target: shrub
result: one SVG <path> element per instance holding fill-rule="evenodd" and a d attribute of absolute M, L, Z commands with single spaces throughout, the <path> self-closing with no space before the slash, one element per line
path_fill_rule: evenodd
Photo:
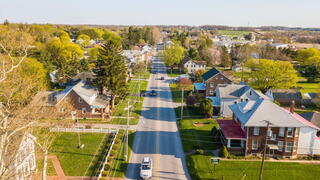
<path fill-rule="evenodd" d="M 116 155 L 116 151 L 115 150 L 111 150 L 110 153 L 111 158 L 112 157 Z"/>
<path fill-rule="evenodd" d="M 108 171 L 102 171 L 102 176 L 105 177 L 108 175 Z"/>
<path fill-rule="evenodd" d="M 89 124 L 85 125 L 85 129 L 91 129 L 92 127 L 92 125 L 87 125 Z"/>
<path fill-rule="evenodd" d="M 196 152 L 196 154 L 204 154 L 204 150 L 202 149 L 197 149 Z"/>
<path fill-rule="evenodd" d="M 109 164 L 105 164 L 104 170 L 106 171 L 110 170 L 110 165 Z"/>
<path fill-rule="evenodd" d="M 229 155 L 229 153 L 226 146 L 222 146 L 220 150 L 220 156 L 224 158 L 227 158 Z"/>
<path fill-rule="evenodd" d="M 121 140 L 117 138 L 115 140 L 115 144 L 119 144 Z"/>

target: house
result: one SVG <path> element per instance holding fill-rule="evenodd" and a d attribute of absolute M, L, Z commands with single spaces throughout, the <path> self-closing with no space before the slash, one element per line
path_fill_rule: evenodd
<path fill-rule="evenodd" d="M 218 120 L 219 125 L 222 133 L 222 140 L 227 146 L 230 152 L 237 154 L 254 155 L 262 154 L 261 153 L 264 147 L 264 138 L 268 133 L 267 144 L 267 149 L 266 151 L 269 156 L 273 156 L 293 158 L 300 156 L 320 154 L 320 140 L 317 133 L 320 129 L 313 124 L 294 112 L 292 107 L 289 111 L 275 104 L 271 101 L 261 98 L 254 101 L 246 101 L 234 104 L 229 106 L 233 114 L 232 120 Z M 269 124 L 269 129 L 267 129 L 267 121 Z"/>
<path fill-rule="evenodd" d="M 35 149 L 35 145 L 34 141 L 36 138 L 32 135 L 28 133 L 22 135 L 21 141 L 18 146 L 19 146 L 17 152 L 16 157 L 13 162 L 12 166 L 14 171 L 12 177 L 12 179 L 19 180 L 27 180 L 32 179 L 32 175 L 36 170 L 36 162 Z"/>
<path fill-rule="evenodd" d="M 282 105 L 290 105 L 293 100 L 294 100 L 297 105 L 301 105 L 302 104 L 302 100 L 303 98 L 301 93 L 299 89 L 271 89 L 266 92 L 266 95 L 272 99 L 273 100 L 278 102 Z"/>
<path fill-rule="evenodd" d="M 66 106 L 71 106 L 73 111 L 75 111 L 78 118 L 109 118 L 110 114 L 109 104 L 110 100 L 109 96 L 106 95 L 99 91 L 95 88 L 90 85 L 90 83 L 84 80 L 79 80 L 75 85 L 67 86 L 64 90 L 55 92 L 51 91 L 39 92 L 34 99 L 41 99 L 44 101 L 40 106 L 55 107 L 59 112 L 63 112 L 66 110 Z M 35 104 L 37 103 L 32 103 Z"/>
<path fill-rule="evenodd" d="M 277 49 L 287 48 L 291 47 L 287 44 L 279 43 L 274 43 L 270 44 L 271 47 L 275 47 Z"/>
<path fill-rule="evenodd" d="M 213 104 L 217 112 L 221 112 L 217 115 L 219 115 L 223 117 L 231 117 L 233 113 L 229 107 L 229 105 L 240 103 L 246 101 L 254 101 L 260 98 L 264 98 L 269 100 L 270 99 L 261 93 L 246 85 L 234 84 L 224 84 L 218 86 L 216 89 L 216 101 L 219 101 L 219 103 L 214 102 L 216 103 Z M 218 106 L 214 105 L 218 104 Z"/>
<path fill-rule="evenodd" d="M 304 113 L 300 114 L 303 118 L 307 120 L 317 126 L 320 127 L 320 113 L 318 112 L 306 112 L 308 113 Z"/>
<path fill-rule="evenodd" d="M 205 96 L 215 96 L 215 92 L 216 88 L 219 84 L 232 84 L 233 81 L 230 79 L 225 75 L 221 72 L 216 69 L 217 68 L 213 68 L 211 69 L 202 75 L 202 79 L 204 84 L 206 88 Z"/>
<path fill-rule="evenodd" d="M 181 62 L 180 65 L 180 70 L 182 71 L 186 70 L 186 73 L 193 74 L 197 71 L 200 70 L 205 70 L 206 68 L 206 62 L 204 61 L 195 61 L 191 59 L 192 58 L 186 56 Z"/>

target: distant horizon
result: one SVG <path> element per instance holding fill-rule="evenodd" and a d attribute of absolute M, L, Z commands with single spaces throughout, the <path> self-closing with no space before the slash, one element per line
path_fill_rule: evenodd
<path fill-rule="evenodd" d="M 320 15 L 318 8 L 320 5 L 320 0 L 280 0 L 259 1 L 253 0 L 244 0 L 240 1 L 236 0 L 221 1 L 207 0 L 200 0 L 196 2 L 191 0 L 164 0 L 160 1 L 140 0 L 125 0 L 115 1 L 93 0 L 89 2 L 84 0 L 57 0 L 53 1 L 45 0 L 30 0 L 26 1 L 16 0 L 1 2 L 0 11 L 0 22 L 6 19 L 10 22 L 34 24 L 56 24 L 79 25 L 102 25 L 127 26 L 134 25 L 138 26 L 151 25 L 159 25 L 170 26 L 179 25 L 194 26 L 223 24 L 223 26 L 238 27 L 260 27 L 265 26 L 297 28 L 320 28 L 320 22 L 318 19 Z"/>
<path fill-rule="evenodd" d="M 270 25 L 252 26 L 235 26 L 223 24 L 210 24 L 196 25 L 178 24 L 94 24 L 86 23 L 88 24 L 74 23 L 76 24 L 70 23 L 39 23 L 35 22 L 31 23 L 27 22 L 13 22 L 8 19 L 4 19 L 2 22 L 2 23 L 6 20 L 7 20 L 12 24 L 30 24 L 47 25 L 45 24 L 52 25 L 70 25 L 79 26 L 83 25 L 90 26 L 187 26 L 192 27 L 211 26 L 224 26 L 232 28 L 252 28 L 271 27 L 276 27 L 293 28 L 312 29 L 320 29 L 320 25 L 319 27 L 298 26 L 294 26 L 276 25 Z"/>

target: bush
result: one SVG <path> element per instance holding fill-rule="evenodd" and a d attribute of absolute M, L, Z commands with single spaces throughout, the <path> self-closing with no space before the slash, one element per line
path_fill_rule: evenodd
<path fill-rule="evenodd" d="M 105 164 L 104 170 L 106 171 L 110 170 L 110 165 L 109 164 Z"/>
<path fill-rule="evenodd" d="M 102 171 L 102 176 L 105 177 L 108 175 L 108 171 Z"/>
<path fill-rule="evenodd" d="M 119 144 L 121 140 L 117 138 L 115 140 L 115 144 Z"/>
<path fill-rule="evenodd" d="M 85 129 L 91 129 L 92 127 L 92 125 L 85 125 Z"/>
<path fill-rule="evenodd" d="M 111 150 L 110 152 L 110 156 L 113 157 L 116 155 L 116 151 L 115 150 Z"/>
<path fill-rule="evenodd" d="M 204 150 L 202 149 L 197 149 L 196 152 L 196 154 L 204 154 Z"/>
<path fill-rule="evenodd" d="M 226 146 L 222 146 L 220 150 L 220 156 L 224 158 L 227 158 L 229 155 L 229 153 Z"/>

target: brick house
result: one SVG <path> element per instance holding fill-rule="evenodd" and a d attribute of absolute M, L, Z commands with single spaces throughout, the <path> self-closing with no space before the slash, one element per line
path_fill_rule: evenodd
<path fill-rule="evenodd" d="M 43 92 L 38 93 L 37 96 L 42 96 L 45 101 L 45 106 L 54 107 L 60 112 L 64 112 L 67 107 L 65 106 L 71 106 L 72 110 L 76 112 L 76 118 L 97 118 L 108 119 L 110 115 L 110 104 L 109 106 L 110 99 L 107 95 L 99 93 L 97 89 L 93 87 L 85 80 L 81 80 L 74 85 L 66 87 L 64 90 L 56 92 L 49 91 Z M 39 99 L 39 97 L 38 97 L 34 99 Z"/>
<path fill-rule="evenodd" d="M 232 120 L 218 120 L 219 125 L 222 133 L 222 141 L 226 144 L 229 151 L 235 154 L 252 155 L 261 154 L 264 146 L 264 139 L 267 133 L 267 125 L 266 121 L 271 122 L 268 130 L 267 145 L 267 155 L 274 156 L 294 158 L 298 156 L 320 154 L 320 140 L 317 133 L 320 129 L 316 126 L 303 118 L 299 115 L 293 112 L 293 110 L 289 111 L 282 108 L 271 101 L 260 98 L 255 101 L 246 101 L 234 104 L 229 106 L 233 113 L 233 117 Z"/>
<path fill-rule="evenodd" d="M 205 92 L 205 96 L 215 96 L 215 92 L 216 88 L 219 84 L 232 84 L 233 81 L 226 76 L 221 72 L 216 69 L 217 68 L 213 68 L 211 69 L 202 75 L 203 82 L 201 83 L 204 83 L 206 88 Z"/>

